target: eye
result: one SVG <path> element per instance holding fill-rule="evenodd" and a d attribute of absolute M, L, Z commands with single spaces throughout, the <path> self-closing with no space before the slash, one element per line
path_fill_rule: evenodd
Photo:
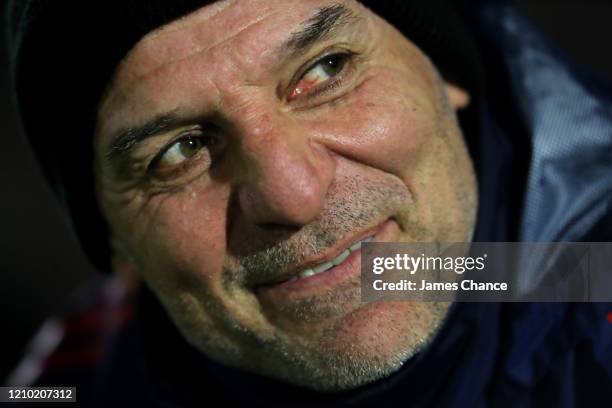
<path fill-rule="evenodd" d="M 331 80 L 342 72 L 350 56 L 349 54 L 343 53 L 339 53 L 326 56 L 320 59 L 303 74 L 289 95 L 288 100 L 290 101 L 303 94 L 308 92 L 314 88 L 318 88 L 323 84 Z"/>
<path fill-rule="evenodd" d="M 152 161 L 150 165 L 151 169 L 157 172 L 164 172 L 185 165 L 191 160 L 208 149 L 207 148 L 213 141 L 201 135 L 188 135 L 176 140 L 156 156 Z"/>

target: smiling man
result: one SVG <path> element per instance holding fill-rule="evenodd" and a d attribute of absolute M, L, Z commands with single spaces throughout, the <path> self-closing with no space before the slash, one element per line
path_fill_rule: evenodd
<path fill-rule="evenodd" d="M 66 27 L 50 29 L 52 22 L 65 21 L 74 6 L 46 6 L 36 1 L 17 13 L 17 27 L 32 26 L 14 38 L 19 43 L 17 86 L 26 127 L 49 175 L 58 182 L 86 250 L 98 265 L 125 277 L 140 277 L 147 286 L 139 291 L 138 328 L 120 331 L 97 387 L 96 401 L 152 400 L 186 404 L 206 400 L 206 393 L 258 405 L 287 404 L 286 398 L 299 398 L 301 402 L 385 403 L 452 404 L 468 392 L 472 401 L 483 401 L 484 385 L 494 373 L 500 305 L 453 305 L 442 302 L 396 302 L 362 303 L 360 285 L 362 242 L 462 242 L 518 238 L 505 220 L 511 213 L 503 202 L 513 184 L 502 178 L 501 165 L 508 162 L 503 144 L 496 145 L 499 127 L 486 123 L 477 48 L 450 2 L 371 2 L 320 0 L 224 0 L 220 1 L 154 2 L 78 7 L 79 17 Z M 65 137 L 58 132 L 43 138 L 44 124 L 58 117 L 54 105 L 33 96 L 52 95 L 78 105 Z M 80 52 L 65 42 L 81 31 L 89 41 Z M 51 54 L 57 62 L 46 70 L 40 65 Z M 457 389 L 457 394 L 436 395 L 436 389 Z M 476 180 L 475 163 L 481 170 L 480 198 Z M 40 44 L 58 45 L 46 55 Z"/>
<path fill-rule="evenodd" d="M 358 386 L 394 371 L 430 339 L 446 315 L 448 304 L 403 302 L 362 305 L 360 295 L 360 243 L 367 239 L 386 242 L 459 242 L 471 239 L 476 209 L 476 189 L 471 162 L 455 117 L 455 110 L 467 104 L 467 93 L 445 82 L 426 56 L 390 25 L 357 2 L 309 1 L 280 1 L 218 2 L 147 34 L 125 57 L 100 104 L 95 146 L 98 193 L 116 247 L 115 270 L 132 269 L 144 278 L 189 342 L 218 362 L 316 389 L 335 390 Z"/>

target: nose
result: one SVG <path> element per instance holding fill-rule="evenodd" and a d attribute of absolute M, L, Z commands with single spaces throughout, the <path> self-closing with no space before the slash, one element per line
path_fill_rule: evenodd
<path fill-rule="evenodd" d="M 331 152 L 319 141 L 309 135 L 309 130 L 284 117 L 280 113 L 259 115 L 241 123 L 240 130 L 241 171 L 243 174 L 236 190 L 238 202 L 245 218 L 252 223 L 258 225 L 273 224 L 287 226 L 303 226 L 314 220 L 322 211 L 329 188 L 333 180 L 335 171 L 335 162 Z"/>

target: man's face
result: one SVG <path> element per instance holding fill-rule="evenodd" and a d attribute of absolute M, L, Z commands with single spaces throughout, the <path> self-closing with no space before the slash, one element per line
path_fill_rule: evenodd
<path fill-rule="evenodd" d="M 476 208 L 476 190 L 473 169 L 455 118 L 455 109 L 466 102 L 462 91 L 446 85 L 421 51 L 386 22 L 355 1 L 305 0 L 218 1 L 145 36 L 125 58 L 100 106 L 95 148 L 99 199 L 114 236 L 116 269 L 140 273 L 189 342 L 216 361 L 319 390 L 336 390 L 354 387 L 390 374 L 429 341 L 439 327 L 450 305 L 443 303 L 389 302 L 362 305 L 360 297 L 360 240 L 394 242 L 454 242 L 471 240 Z"/>

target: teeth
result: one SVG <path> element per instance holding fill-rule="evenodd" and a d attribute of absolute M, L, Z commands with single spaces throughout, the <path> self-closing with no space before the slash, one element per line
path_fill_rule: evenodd
<path fill-rule="evenodd" d="M 303 270 L 305 271 L 300 272 L 299 277 L 300 278 L 305 278 L 311 276 L 312 276 L 316 273 L 313 270 L 313 269 L 308 268 L 310 269 Z"/>
<path fill-rule="evenodd" d="M 348 250 L 343 251 L 340 255 L 331 261 L 332 262 L 334 266 L 336 266 L 343 262 L 350 254 L 350 250 L 346 249 Z"/>
<path fill-rule="evenodd" d="M 312 276 L 316 274 L 324 272 L 342 263 L 350 254 L 353 251 L 360 249 L 362 243 L 372 241 L 373 237 L 370 236 L 352 245 L 341 253 L 337 257 L 330 261 L 325 262 L 315 266 L 313 268 L 309 268 L 301 272 L 296 276 L 290 279 L 290 281 L 294 281 L 300 279 Z"/>
<path fill-rule="evenodd" d="M 350 252 L 351 251 L 354 251 L 360 249 L 361 247 L 361 242 L 362 241 L 358 242 L 349 247 Z"/>
<path fill-rule="evenodd" d="M 320 273 L 332 268 L 335 265 L 331 262 L 325 262 L 323 263 L 318 265 L 313 268 L 315 274 Z"/>

